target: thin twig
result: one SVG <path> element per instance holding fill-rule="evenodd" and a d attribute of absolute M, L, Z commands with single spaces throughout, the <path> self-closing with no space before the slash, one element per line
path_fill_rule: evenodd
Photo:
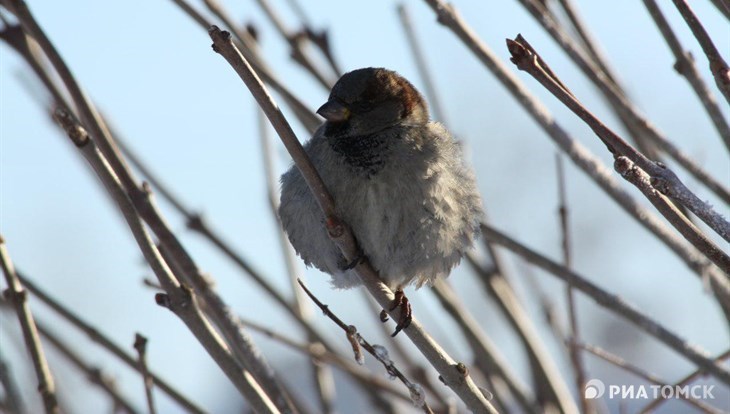
<path fill-rule="evenodd" d="M 238 40 L 243 41 L 250 38 L 250 42 L 240 44 L 241 48 L 246 54 L 245 56 L 267 84 L 274 90 L 281 95 L 282 98 L 292 110 L 299 121 L 308 131 L 313 132 L 319 125 L 321 121 L 319 117 L 312 111 L 286 87 L 282 83 L 264 61 L 262 57 L 256 52 L 255 42 L 248 36 L 243 36 Z M 197 11 L 184 0 L 171 0 L 176 4 L 197 23 L 206 31 L 213 23 L 208 20 Z"/>
<path fill-rule="evenodd" d="M 600 347 L 594 345 L 583 343 L 578 343 L 577 346 L 595 356 L 605 361 L 637 376 L 653 384 L 661 386 L 665 386 L 667 382 L 648 372 L 630 363 L 624 359 L 616 355 L 611 353 Z M 723 414 L 724 411 L 711 406 L 703 402 L 682 394 L 678 392 L 677 398 L 682 400 L 706 413 L 715 414 Z"/>
<path fill-rule="evenodd" d="M 668 22 L 662 13 L 655 0 L 643 0 L 646 7 L 673 54 L 676 60 L 673 68 L 688 81 L 695 93 L 699 98 L 715 127 L 719 133 L 729 151 L 730 149 L 730 127 L 726 118 L 720 109 L 718 102 L 705 83 L 700 74 L 695 64 L 695 60 L 692 54 L 684 49 Z"/>
<path fill-rule="evenodd" d="M 591 56 L 595 63 L 598 64 L 609 80 L 621 90 L 623 90 L 618 81 L 618 77 L 613 73 L 603 52 L 599 47 L 598 44 L 588 30 L 587 26 L 583 21 L 579 14 L 576 6 L 573 0 L 559 0 L 558 2 L 568 18 L 581 40 L 587 51 Z"/>
<path fill-rule="evenodd" d="M 406 402 L 411 402 L 410 395 L 406 393 L 399 387 L 394 386 L 392 382 L 384 381 L 382 376 L 371 374 L 365 371 L 363 367 L 352 360 L 341 355 L 328 350 L 319 343 L 302 343 L 273 330 L 263 326 L 253 321 L 242 319 L 242 323 L 254 331 L 259 332 L 276 341 L 281 343 L 290 348 L 309 356 L 321 363 L 326 363 L 336 367 L 347 374 L 374 389 L 379 393 L 386 393 Z"/>
<path fill-rule="evenodd" d="M 442 394 L 446 389 L 434 383 L 435 378 L 429 375 L 425 367 L 415 362 L 413 356 L 405 350 L 404 344 L 398 341 L 391 341 L 389 345 L 390 353 L 396 357 L 400 361 L 400 364 L 411 378 L 425 387 L 428 393 L 432 396 L 432 400 L 437 401 L 444 407 L 447 405 L 446 400 Z M 382 310 L 372 297 L 364 289 L 360 289 L 363 299 L 371 311 L 376 314 L 382 311 Z M 379 326 L 383 337 L 389 338 L 392 333 L 386 324 L 380 323 Z M 436 407 L 435 411 L 440 412 L 440 407 Z"/>
<path fill-rule="evenodd" d="M 424 54 L 415 32 L 415 29 L 406 4 L 401 3 L 397 7 L 400 20 L 409 45 L 420 77 L 423 82 L 425 93 L 428 99 L 434 118 L 443 123 L 446 123 L 446 118 L 436 91 L 435 84 Z"/>
<path fill-rule="evenodd" d="M 730 224 L 707 203 L 701 200 L 685 186 L 671 170 L 662 164 L 658 164 L 648 159 L 610 129 L 582 105 L 572 94 L 565 91 L 561 84 L 553 80 L 538 62 L 538 56 L 520 35 L 514 40 L 507 39 L 508 48 L 512 56 L 512 60 L 519 69 L 527 72 L 584 121 L 604 143 L 615 158 L 624 157 L 629 159 L 650 176 L 652 186 L 663 194 L 682 204 L 699 217 L 724 239 L 730 241 Z M 673 219 L 665 215 L 672 225 L 689 241 L 729 275 L 730 273 L 730 258 L 718 247 L 685 218 Z"/>
<path fill-rule="evenodd" d="M 584 388 L 586 375 L 581 353 L 577 347 L 576 343 L 580 341 L 580 333 L 577 318 L 573 287 L 569 284 L 565 286 L 569 325 L 568 346 L 571 362 L 574 372 L 577 392 L 581 406 L 581 412 L 588 413 L 590 408 L 588 401 L 585 397 Z M 558 209 L 562 242 L 561 243 L 563 255 L 563 265 L 570 270 L 572 264 L 571 243 L 568 208 L 566 190 L 566 182 L 561 154 L 556 154 L 556 160 L 558 187 L 559 208 Z"/>
<path fill-rule="evenodd" d="M 208 32 L 214 43 L 214 50 L 223 56 L 240 76 L 266 114 L 306 181 L 326 219 L 327 231 L 332 241 L 336 244 L 347 261 L 356 257 L 359 250 L 354 236 L 348 226 L 335 215 L 334 201 L 323 182 L 285 118 L 248 62 L 241 54 L 231 40 L 230 35 L 213 26 Z M 475 412 L 495 412 L 466 371 L 459 370 L 457 365 L 423 329 L 420 323 L 414 317 L 410 325 L 404 331 L 444 379 L 445 383 L 456 392 L 469 408 Z M 367 260 L 363 260 L 354 269 L 367 289 L 384 309 L 389 309 L 395 295 L 380 279 L 376 271 L 372 268 Z M 393 320 L 399 320 L 400 309 L 395 309 L 389 312 Z"/>
<path fill-rule="evenodd" d="M 423 409 L 424 413 L 433 413 L 425 399 L 425 394 L 420 384 L 411 382 L 395 365 L 389 356 L 387 349 L 381 345 L 371 344 L 360 335 L 354 325 L 347 325 L 338 317 L 325 305 L 299 280 L 300 286 L 317 306 L 322 310 L 322 312 L 345 332 L 352 346 L 356 361 L 360 364 L 363 364 L 363 357 L 360 351 L 360 346 L 364 349 L 383 365 L 388 374 L 399 379 L 408 389 L 414 405 Z"/>
<path fill-rule="evenodd" d="M 705 375 L 704 370 L 698 369 L 680 380 L 673 385 L 676 387 L 683 387 L 688 384 L 692 382 L 696 379 Z M 657 399 L 648 404 L 637 412 L 644 414 L 651 412 L 655 412 L 659 405 L 663 403 L 668 400 L 661 395 Z M 730 357 L 730 350 L 723 353 L 715 358 L 715 362 L 720 363 L 726 359 Z"/>
<path fill-rule="evenodd" d="M 307 53 L 303 41 L 307 39 L 306 33 L 295 33 L 287 28 L 268 0 L 256 0 L 256 2 L 273 25 L 282 38 L 286 41 L 290 48 L 290 57 L 318 81 L 321 86 L 329 92 L 334 83 L 331 79 L 319 70 Z"/>
<path fill-rule="evenodd" d="M 147 367 L 146 354 L 147 338 L 137 332 L 135 335 L 135 340 L 133 346 L 138 354 L 137 364 L 143 380 L 148 410 L 148 414 L 156 414 L 156 410 L 153 395 L 153 380 Z"/>
<path fill-rule="evenodd" d="M 60 413 L 53 376 L 48 365 L 34 320 L 27 299 L 27 292 L 23 287 L 16 273 L 5 244 L 4 238 L 0 234 L 0 263 L 8 288 L 3 292 L 4 296 L 13 307 L 18 318 L 25 342 L 26 348 L 30 355 L 38 382 L 38 391 L 42 399 L 46 414 L 56 414 Z"/>
<path fill-rule="evenodd" d="M 694 13 L 686 0 L 672 0 L 676 7 L 691 30 L 707 57 L 709 62 L 709 67 L 718 88 L 730 104 L 730 68 L 723 58 L 707 32 L 698 18 Z"/>
<path fill-rule="evenodd" d="M 634 306 L 628 303 L 623 299 L 602 289 L 585 278 L 518 242 L 501 232 L 485 224 L 481 224 L 482 232 L 484 236 L 515 253 L 529 262 L 543 269 L 570 284 L 588 296 L 601 306 L 626 319 L 637 327 L 671 348 L 725 383 L 730 384 L 730 371 L 710 359 L 705 351 L 681 338 L 641 312 Z"/>

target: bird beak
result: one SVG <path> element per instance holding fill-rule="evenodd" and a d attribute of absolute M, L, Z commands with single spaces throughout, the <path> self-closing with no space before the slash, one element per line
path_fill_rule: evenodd
<path fill-rule="evenodd" d="M 348 120 L 350 116 L 350 110 L 346 106 L 335 100 L 329 100 L 317 110 L 317 113 L 323 117 L 328 121 L 333 122 L 342 122 Z"/>

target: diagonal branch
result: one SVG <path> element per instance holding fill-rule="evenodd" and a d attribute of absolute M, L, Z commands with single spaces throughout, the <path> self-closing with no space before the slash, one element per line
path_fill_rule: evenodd
<path fill-rule="evenodd" d="M 520 35 L 514 40 L 507 40 L 508 48 L 512 56 L 512 60 L 519 69 L 527 72 L 584 121 L 602 141 L 615 158 L 622 157 L 629 159 L 649 175 L 653 187 L 663 194 L 682 204 L 699 217 L 723 238 L 730 242 L 730 224 L 708 204 L 700 199 L 686 187 L 672 171 L 662 164 L 651 161 L 611 130 L 581 104 L 572 94 L 568 92 L 543 68 L 542 61 Z M 683 236 L 728 274 L 730 274 L 730 258 L 686 219 L 667 217 Z"/>
<path fill-rule="evenodd" d="M 59 414 L 60 410 L 57 399 L 55 384 L 46 359 L 35 322 L 27 300 L 27 293 L 20 281 L 8 253 L 4 239 L 0 234 L 0 263 L 8 288 L 3 292 L 5 297 L 13 307 L 18 318 L 25 342 L 26 348 L 30 355 L 38 382 L 38 391 L 42 399 L 46 414 Z"/>
<path fill-rule="evenodd" d="M 662 13 L 655 0 L 643 0 L 646 7 L 673 54 L 676 60 L 674 66 L 675 70 L 687 80 L 705 108 L 717 130 L 721 136 L 728 150 L 730 150 L 730 127 L 726 118 L 719 107 L 718 102 L 705 83 L 696 67 L 694 58 L 690 52 L 684 50 L 677 37 L 674 33 L 669 23 Z"/>
<path fill-rule="evenodd" d="M 730 68 L 723 58 L 709 35 L 702 24 L 692 10 L 689 4 L 686 0 L 672 0 L 678 10 L 691 30 L 707 57 L 709 62 L 709 67 L 718 88 L 724 96 L 726 100 L 730 103 Z"/>

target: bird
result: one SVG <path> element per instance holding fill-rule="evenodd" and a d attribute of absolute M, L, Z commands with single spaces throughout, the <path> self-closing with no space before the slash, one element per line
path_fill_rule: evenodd
<path fill-rule="evenodd" d="M 480 225 L 484 214 L 474 172 L 465 159 L 461 145 L 442 124 L 430 120 L 426 100 L 409 81 L 393 70 L 369 67 L 346 72 L 334 85 L 327 101 L 316 112 L 326 120 L 303 146 L 334 200 L 337 216 L 351 228 L 362 254 L 349 263 L 329 237 L 325 225 L 325 217 L 297 167 L 291 166 L 281 177 L 281 192 L 278 212 L 282 226 L 296 252 L 306 264 L 329 274 L 334 288 L 349 289 L 362 284 L 354 268 L 365 256 L 384 283 L 396 292 L 392 310 L 399 306 L 402 312 L 393 336 L 410 325 L 412 317 L 411 308 L 403 289 L 410 284 L 418 288 L 446 277 L 480 236 Z M 387 321 L 387 313 L 382 311 L 380 320 Z"/>

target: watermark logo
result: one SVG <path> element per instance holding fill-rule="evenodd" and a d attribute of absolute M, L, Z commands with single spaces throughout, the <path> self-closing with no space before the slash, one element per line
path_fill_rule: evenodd
<path fill-rule="evenodd" d="M 597 379 L 592 379 L 587 382 L 585 386 L 584 395 L 586 399 L 596 399 L 602 397 L 605 391 L 605 385 L 601 380 Z"/>
<path fill-rule="evenodd" d="M 604 382 L 598 379 L 591 379 L 585 384 L 584 395 L 586 399 L 596 399 L 605 396 L 609 399 L 655 399 L 659 398 L 668 399 L 676 398 L 689 399 L 715 399 L 713 392 L 716 385 L 630 385 L 604 384 Z"/>

